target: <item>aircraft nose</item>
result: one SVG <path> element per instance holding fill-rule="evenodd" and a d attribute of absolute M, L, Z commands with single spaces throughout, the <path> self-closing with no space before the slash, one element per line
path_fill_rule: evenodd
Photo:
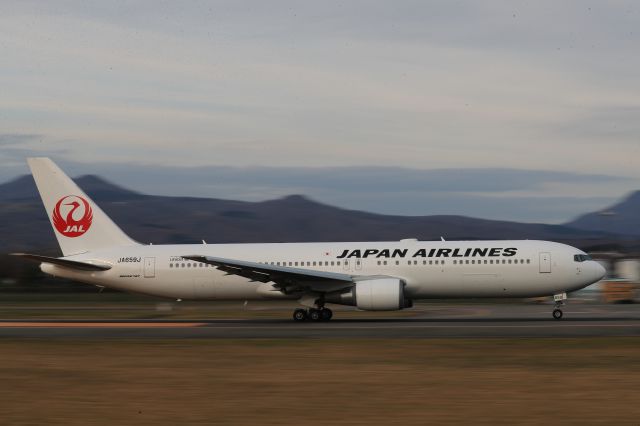
<path fill-rule="evenodd" d="M 600 263 L 593 261 L 593 266 L 594 282 L 602 280 L 606 275 L 606 270 Z"/>

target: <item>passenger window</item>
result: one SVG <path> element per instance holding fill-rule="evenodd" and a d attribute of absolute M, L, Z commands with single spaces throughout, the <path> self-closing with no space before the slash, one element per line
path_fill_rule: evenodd
<path fill-rule="evenodd" d="M 387 265 L 387 261 L 386 260 L 382 262 L 384 263 L 382 264 Z"/>
<path fill-rule="evenodd" d="M 399 261 L 396 260 L 395 264 L 396 262 L 396 265 L 399 265 Z"/>

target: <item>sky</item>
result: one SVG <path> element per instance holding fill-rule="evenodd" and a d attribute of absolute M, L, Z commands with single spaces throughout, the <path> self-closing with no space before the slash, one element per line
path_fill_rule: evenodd
<path fill-rule="evenodd" d="M 153 194 L 263 200 L 295 193 L 341 207 L 402 215 L 452 214 L 531 222 L 562 223 L 582 213 L 601 209 L 640 187 L 640 5 L 632 1 L 244 1 L 136 2 L 3 0 L 0 6 L 0 182 L 27 173 L 26 156 L 50 156 L 74 176 L 93 172 L 126 187 Z"/>

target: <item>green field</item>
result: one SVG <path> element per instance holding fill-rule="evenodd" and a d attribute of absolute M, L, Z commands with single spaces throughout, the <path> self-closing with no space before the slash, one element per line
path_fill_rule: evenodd
<path fill-rule="evenodd" d="M 172 340 L 168 341 L 0 340 L 0 412 L 2 425 L 110 425 L 129 424 L 154 425 L 265 424 L 269 425 L 384 424 L 411 425 L 438 424 L 578 424 L 639 424 L 640 340 L 635 338 L 593 339 L 397 340 Z"/>

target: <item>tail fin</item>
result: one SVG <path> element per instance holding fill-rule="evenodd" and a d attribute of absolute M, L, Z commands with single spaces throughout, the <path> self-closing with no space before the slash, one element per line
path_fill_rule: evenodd
<path fill-rule="evenodd" d="M 30 158 L 27 160 L 55 234 L 64 256 L 76 254 L 98 249 L 119 246 L 133 245 L 138 244 L 128 237 L 59 167 L 48 158 Z"/>

